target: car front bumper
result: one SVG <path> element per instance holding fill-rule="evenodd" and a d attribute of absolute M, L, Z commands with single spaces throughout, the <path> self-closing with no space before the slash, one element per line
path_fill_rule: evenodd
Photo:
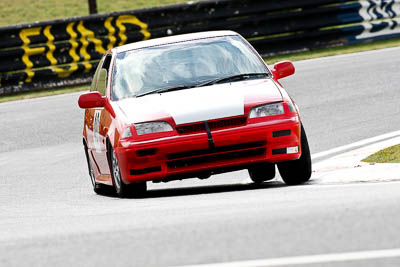
<path fill-rule="evenodd" d="M 126 184 L 144 181 L 164 181 L 195 177 L 207 177 L 208 175 L 233 170 L 244 169 L 255 163 L 266 162 L 279 162 L 299 159 L 301 155 L 300 134 L 300 122 L 296 115 L 295 117 L 273 120 L 253 122 L 239 127 L 217 130 L 211 132 L 214 147 L 210 148 L 209 139 L 207 133 L 200 133 L 184 135 L 177 134 L 173 136 L 138 142 L 133 140 L 120 141 L 119 145 L 115 148 L 121 171 L 122 179 Z"/>

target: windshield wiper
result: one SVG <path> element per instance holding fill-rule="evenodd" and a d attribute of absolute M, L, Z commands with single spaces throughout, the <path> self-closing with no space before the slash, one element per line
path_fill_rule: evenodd
<path fill-rule="evenodd" d="M 150 94 L 156 93 L 160 93 L 174 91 L 185 89 L 192 88 L 195 86 L 182 85 L 178 85 L 178 86 L 169 87 L 165 88 L 160 88 L 149 91 L 139 94 L 135 95 L 135 97 L 139 97 L 144 96 Z"/>
<path fill-rule="evenodd" d="M 215 79 L 204 82 L 197 85 L 181 85 L 170 87 L 154 89 L 140 94 L 135 95 L 135 97 L 139 97 L 155 93 L 160 93 L 174 91 L 196 87 L 200 87 L 224 82 L 235 81 L 251 79 L 255 79 L 267 77 L 270 75 L 267 73 L 248 73 L 246 74 L 239 74 Z"/>
<path fill-rule="evenodd" d="M 267 77 L 270 75 L 267 73 L 248 73 L 246 74 L 238 74 L 230 76 L 219 78 L 218 78 L 204 82 L 196 86 L 196 87 L 200 87 L 205 86 L 216 84 L 226 82 L 236 81 L 245 80 L 252 78 L 252 79 L 257 78 L 262 78 Z"/>

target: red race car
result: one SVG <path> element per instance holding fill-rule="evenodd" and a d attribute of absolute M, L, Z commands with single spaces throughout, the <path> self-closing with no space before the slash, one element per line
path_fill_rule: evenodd
<path fill-rule="evenodd" d="M 279 62 L 270 70 L 252 46 L 240 35 L 231 31 L 216 31 L 174 36 L 138 42 L 111 49 L 103 56 L 97 68 L 89 92 L 79 96 L 79 106 L 85 110 L 83 140 L 90 176 L 95 192 L 100 192 L 105 185 L 113 186 L 120 197 L 140 195 L 146 192 L 146 181 L 163 182 L 197 177 L 203 179 L 215 174 L 248 168 L 250 177 L 256 184 L 275 178 L 275 164 L 286 184 L 298 184 L 308 181 L 311 175 L 311 161 L 309 148 L 305 132 L 301 122 L 297 106 L 277 80 L 295 73 L 292 62 Z"/>

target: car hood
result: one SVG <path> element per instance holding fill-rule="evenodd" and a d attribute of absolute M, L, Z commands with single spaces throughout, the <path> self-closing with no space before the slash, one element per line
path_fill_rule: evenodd
<path fill-rule="evenodd" d="M 280 101 L 282 100 L 282 96 L 279 90 L 275 84 L 271 79 L 260 79 L 254 80 L 229 83 L 215 85 L 156 94 L 152 94 L 141 97 L 124 99 L 117 102 L 117 104 L 126 116 L 129 123 L 136 123 L 148 121 L 155 121 L 163 119 L 167 117 L 172 117 L 177 125 L 228 117 L 244 115 L 245 105 L 252 105 Z"/>

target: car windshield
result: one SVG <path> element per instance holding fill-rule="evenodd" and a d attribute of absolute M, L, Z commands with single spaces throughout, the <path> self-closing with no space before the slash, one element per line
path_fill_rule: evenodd
<path fill-rule="evenodd" d="M 113 83 L 112 96 L 114 100 L 130 97 L 140 96 L 155 92 L 165 92 L 171 90 L 184 89 L 197 86 L 206 85 L 221 82 L 230 82 L 229 77 L 236 78 L 233 80 L 265 78 L 269 72 L 260 59 L 242 39 L 238 36 L 224 36 L 197 40 L 164 45 L 122 52 L 117 55 L 113 71 Z"/>

